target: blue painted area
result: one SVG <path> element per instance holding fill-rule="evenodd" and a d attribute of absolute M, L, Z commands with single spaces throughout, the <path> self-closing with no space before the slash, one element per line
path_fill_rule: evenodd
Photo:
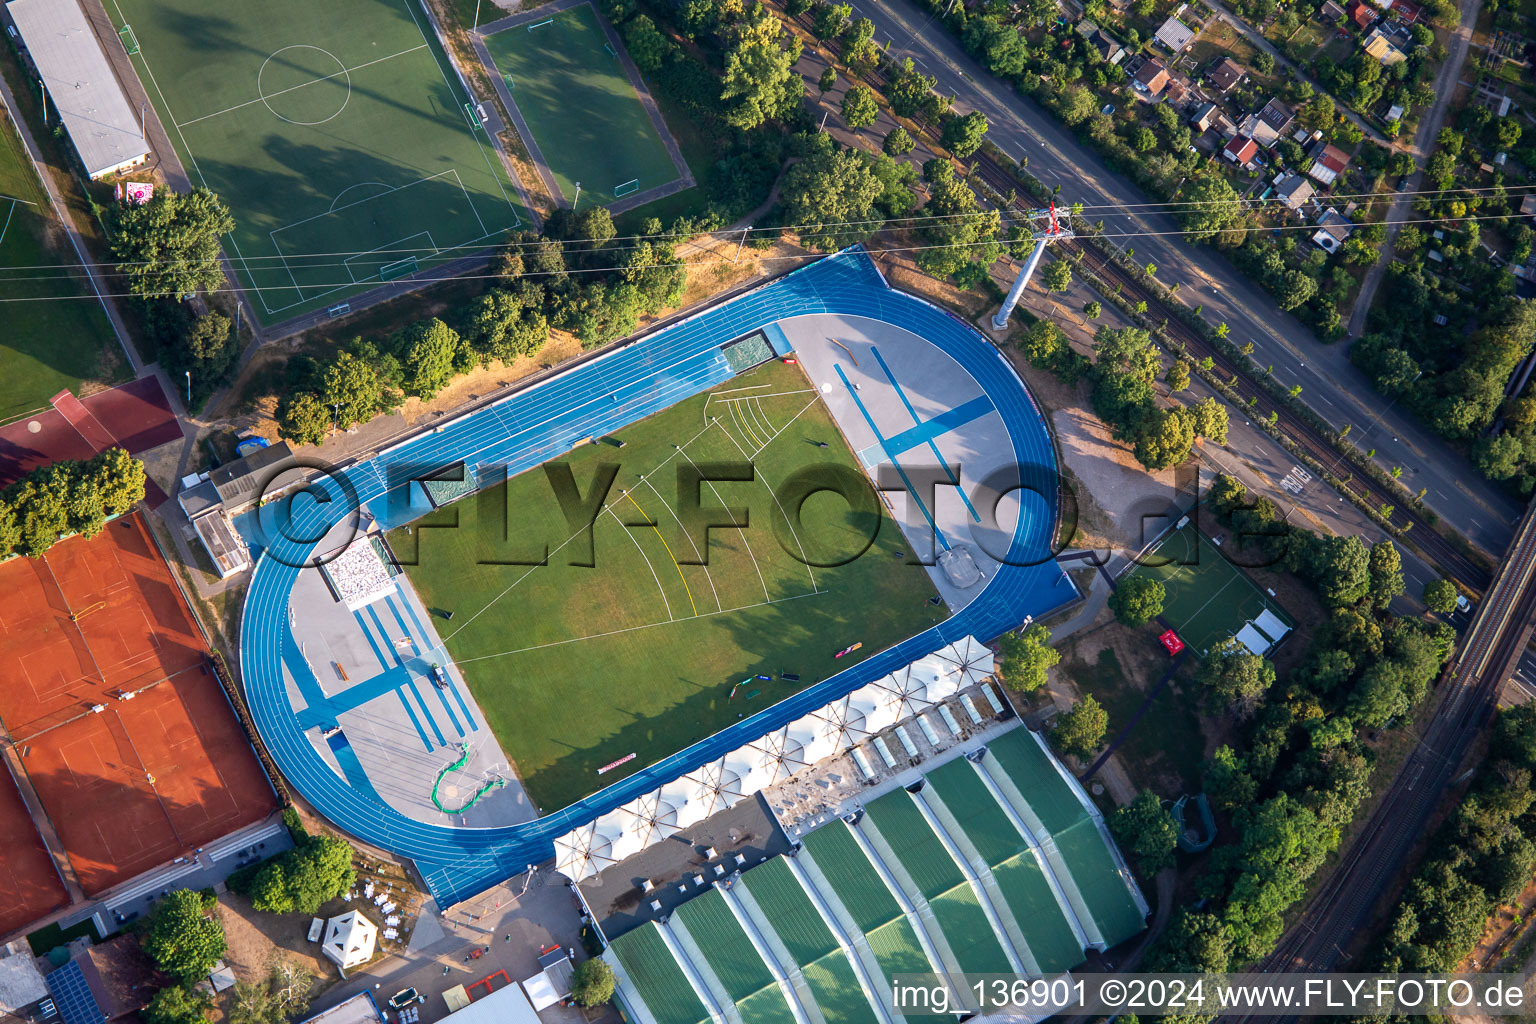
<path fill-rule="evenodd" d="M 896 440 L 916 431 L 920 439 L 915 443 L 926 443 L 952 484 L 956 485 L 959 494 L 974 522 L 980 522 L 981 518 L 973 506 L 960 483 L 959 477 L 950 467 L 936 444 L 936 436 L 990 412 L 994 407 L 990 399 L 983 395 L 936 417 L 933 422 L 945 420 L 950 424 L 941 430 L 930 432 L 921 431 L 924 425 L 901 385 L 877 348 L 872 346 L 872 353 L 914 422 L 914 428 L 894 438 L 883 439 L 888 451 L 901 453 L 915 446 L 900 447 Z M 956 414 L 968 407 L 974 407 L 962 418 L 956 418 Z"/>
<path fill-rule="evenodd" d="M 409 702 L 406 698 L 403 689 L 396 688 L 395 692 L 405 712 L 411 721 L 426 751 L 431 752 L 434 748 L 427 736 L 417 715 Z"/>
<path fill-rule="evenodd" d="M 764 325 L 763 332 L 774 352 L 781 357 L 792 353 L 794 349 L 790 340 L 777 322 Z"/>
<path fill-rule="evenodd" d="M 464 737 L 466 733 L 464 727 L 460 725 L 458 719 L 449 703 L 447 693 L 442 689 L 432 686 L 433 691 L 439 700 L 452 725 L 460 738 Z"/>
<path fill-rule="evenodd" d="M 326 699 L 323 689 L 311 666 L 290 630 L 282 629 L 282 640 L 281 661 L 288 669 L 306 705 L 313 706 L 324 703 Z"/>
<path fill-rule="evenodd" d="M 376 654 L 378 654 L 380 646 L 384 647 L 397 665 L 402 665 L 406 662 L 391 639 L 377 610 L 376 605 L 369 605 L 367 609 L 368 615 L 377 631 L 379 638 L 379 643 L 374 645 Z M 381 661 L 385 659 L 380 654 Z"/>
<path fill-rule="evenodd" d="M 1057 466 L 1044 419 L 1010 364 L 968 324 L 923 300 L 890 289 L 861 250 L 852 250 L 819 261 L 509 397 L 500 403 L 427 432 L 370 460 L 339 471 L 358 496 L 386 525 L 390 473 L 405 465 L 504 464 L 515 474 L 565 451 L 572 437 L 612 432 L 731 377 L 718 346 L 789 316 L 831 312 L 889 322 L 928 340 L 960 363 L 997 405 L 1023 486 L 1041 496 L 1038 515 L 1020 515 L 1007 560 L 968 605 L 944 622 L 560 810 L 523 825 L 472 829 L 415 821 L 390 808 L 360 778 L 355 785 L 337 777 L 295 723 L 282 672 L 289 598 L 299 570 L 328 526 L 351 515 L 343 489 L 331 478 L 314 485 L 327 501 L 300 503 L 288 536 L 318 540 L 291 540 L 273 528 L 274 504 L 242 519 L 242 529 L 262 550 L 247 595 L 240 645 L 246 698 L 270 752 L 292 785 L 337 826 L 392 853 L 414 859 L 439 905 L 446 909 L 553 855 L 553 838 L 969 633 L 986 640 L 1018 625 L 1026 615 L 1042 617 L 1072 597 L 1050 553 L 1056 513 Z"/>
<path fill-rule="evenodd" d="M 898 473 L 911 499 L 921 511 L 938 543 L 947 551 L 952 549 L 927 506 L 915 489 L 894 453 L 890 451 L 885 440 L 881 435 L 870 414 L 852 385 L 848 380 L 841 366 L 835 365 L 838 375 L 872 432 L 880 439 L 879 443 L 887 458 Z"/>
<path fill-rule="evenodd" d="M 406 684 L 436 737 L 439 745 L 447 746 L 447 742 L 442 731 L 436 722 L 422 696 L 414 678 L 409 678 Z"/>
<path fill-rule="evenodd" d="M 411 676 L 410 670 L 401 664 L 388 669 L 379 675 L 358 683 L 297 713 L 294 717 L 302 730 L 322 725 L 334 724 L 340 714 L 360 707 L 407 683 Z"/>
<path fill-rule="evenodd" d="M 344 775 L 352 788 L 378 802 L 383 802 L 367 775 L 360 761 L 343 732 L 339 732 L 327 738 L 327 743 Z"/>
<path fill-rule="evenodd" d="M 354 610 L 353 614 L 359 628 L 367 639 L 380 665 L 381 670 L 387 671 L 392 667 L 390 662 L 369 628 L 360 611 Z"/>
<path fill-rule="evenodd" d="M 415 635 L 406 624 L 405 619 L 396 603 L 392 597 L 387 597 L 386 603 L 401 631 L 402 635 L 410 641 L 412 654 L 421 655 L 422 648 Z"/>
<path fill-rule="evenodd" d="M 923 445 L 931 446 L 934 439 L 949 431 L 993 412 L 993 403 L 985 396 L 979 396 L 952 408 L 925 422 L 918 422 L 914 427 L 893 436 L 884 438 L 884 448 L 893 455 L 899 455 Z M 954 474 L 950 472 L 950 479 L 954 481 Z"/>

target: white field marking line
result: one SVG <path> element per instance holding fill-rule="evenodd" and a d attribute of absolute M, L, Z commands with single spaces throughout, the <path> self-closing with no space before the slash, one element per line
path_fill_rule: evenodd
<path fill-rule="evenodd" d="M 521 225 L 521 218 L 516 212 L 516 208 L 496 172 L 495 168 L 486 154 L 484 146 L 474 134 L 474 130 L 466 121 L 464 128 L 469 134 L 472 142 L 476 145 L 480 152 L 493 181 L 495 181 L 509 207 L 512 208 L 517 219 L 517 224 Z M 424 46 L 428 46 L 428 39 L 409 1 L 405 0 L 402 4 L 411 18 L 423 41 Z M 453 87 L 435 53 L 430 53 L 433 63 L 437 68 L 450 94 L 457 96 Z M 466 95 L 466 100 L 474 100 L 473 95 Z M 468 85 L 464 85 L 466 92 Z"/>
<path fill-rule="evenodd" d="M 435 256 L 437 249 L 429 230 L 422 230 L 386 243 L 371 250 L 350 256 L 343 260 L 343 265 L 353 279 L 353 283 L 358 283 L 350 265 L 352 261 L 384 252 L 401 243 L 426 235 Z M 419 258 L 416 254 L 421 253 L 419 249 L 409 250 L 395 250 L 399 255 L 399 259 L 389 261 L 393 263 L 408 258 Z M 391 265 L 387 263 L 383 266 Z"/>
<path fill-rule="evenodd" d="M 673 613 L 658 575 L 653 565 L 634 535 L 634 531 L 627 528 L 612 510 L 613 506 L 609 505 L 604 509 L 604 513 L 611 515 L 615 522 L 625 534 L 629 536 L 646 563 L 652 574 L 663 600 L 667 613 L 669 622 L 678 621 Z M 595 521 L 593 539 L 596 544 Z"/>
<path fill-rule="evenodd" d="M 763 590 L 765 599 L 771 600 L 771 596 L 766 586 L 766 582 L 757 559 L 751 549 L 750 543 L 747 539 L 745 531 L 741 531 L 744 545 L 747 549 L 760 580 Z M 712 480 L 705 480 L 711 491 L 723 507 L 725 503 L 723 496 L 719 493 Z M 691 466 L 697 469 L 697 464 L 683 451 L 683 458 L 687 460 Z M 719 603 L 717 594 L 717 605 Z"/>
<path fill-rule="evenodd" d="M 485 660 L 489 660 L 554 647 L 614 636 L 645 629 L 657 628 L 672 623 L 652 623 L 536 645 L 472 658 L 456 660 L 459 665 Z M 684 622 L 699 618 L 707 618 L 816 596 L 829 592 L 813 591 L 814 592 L 785 597 L 720 611 L 702 613 L 689 619 L 679 620 Z"/>
<path fill-rule="evenodd" d="M 775 392 L 770 394 L 759 396 L 745 396 L 737 398 L 725 399 L 721 399 L 722 403 L 751 401 L 755 398 L 768 398 L 800 394 L 814 394 L 819 393 L 813 388 L 811 389 L 800 389 L 782 392 Z"/>
<path fill-rule="evenodd" d="M 178 129 L 229 113 L 300 89 L 358 71 L 377 64 L 427 48 L 424 41 L 421 45 L 351 67 L 345 67 L 340 71 L 327 75 L 269 94 L 259 95 L 256 99 L 243 102 L 209 114 L 175 124 Z"/>
<path fill-rule="evenodd" d="M 390 186 L 383 182 L 375 181 L 369 181 L 367 182 L 357 182 L 348 186 L 335 195 L 327 212 L 335 212 L 335 202 L 340 199 L 342 195 L 354 188 L 358 188 L 370 185 L 377 185 L 389 192 Z M 377 193 L 381 195 L 385 193 Z"/>
<path fill-rule="evenodd" d="M 746 386 L 735 388 L 713 393 L 709 396 L 709 400 L 729 401 L 720 397 L 719 396 L 749 391 L 758 390 L 772 386 L 769 384 L 760 384 L 758 385 Z"/>
<path fill-rule="evenodd" d="M 741 404 L 742 418 L 752 425 L 755 444 L 762 438 L 773 431 L 771 423 L 765 424 L 758 414 L 759 410 L 754 408 L 754 403 L 750 400 Z"/>
<path fill-rule="evenodd" d="M 779 499 L 776 491 L 765 476 L 764 481 L 773 497 L 783 519 L 801 553 L 801 563 L 806 569 L 811 580 L 814 593 L 820 592 L 814 577 L 814 572 L 809 562 L 808 556 L 800 539 Z M 722 431 L 736 446 L 743 456 L 751 462 L 751 458 L 731 434 L 722 427 Z"/>
<path fill-rule="evenodd" d="M 16 204 L 21 200 L 11 199 L 11 204 L 8 208 L 7 214 L 4 225 L 0 227 L 0 245 L 3 245 L 4 239 L 8 231 L 9 224 L 13 216 Z"/>
<path fill-rule="evenodd" d="M 759 454 L 775 439 L 804 413 L 815 404 L 816 400 L 815 398 L 798 412 L 782 427 L 770 437 L 768 442 L 754 452 L 752 457 L 754 458 Z"/>
<path fill-rule="evenodd" d="M 453 175 L 458 182 L 472 213 L 474 213 L 483 233 L 490 233 L 474 206 L 473 201 L 469 195 L 456 168 L 452 168 Z"/>
<path fill-rule="evenodd" d="M 9 200 L 13 203 L 21 203 L 30 206 L 38 206 L 39 204 L 35 202 L 12 196 L 0 194 L 0 200 Z"/>
<path fill-rule="evenodd" d="M 733 421 L 750 443 L 757 447 L 759 441 L 757 435 L 752 431 L 745 415 L 738 412 L 737 406 L 733 404 L 730 408 Z"/>
<path fill-rule="evenodd" d="M 761 405 L 760 396 L 754 398 L 748 406 L 754 410 L 755 415 L 760 416 L 769 441 L 778 434 L 773 428 L 772 418 Z"/>
<path fill-rule="evenodd" d="M 1207 607 L 1221 595 L 1232 583 L 1237 581 L 1239 578 L 1234 569 L 1233 575 L 1229 577 L 1226 583 L 1214 593 L 1197 609 L 1189 616 L 1189 621 L 1194 622 L 1198 622 L 1201 615 L 1206 607 Z"/>
<path fill-rule="evenodd" d="M 452 168 L 432 174 L 389 189 L 385 192 L 374 194 L 334 209 L 329 209 L 324 213 L 319 214 L 280 226 L 270 231 L 270 236 L 332 215 L 384 197 L 393 193 L 435 180 L 454 172 Z M 353 184 L 368 184 L 365 182 Z"/>
<path fill-rule="evenodd" d="M 142 48 L 142 44 L 138 55 L 160 100 L 161 105 L 175 129 L 184 149 L 204 187 L 207 188 L 207 181 L 196 159 L 195 153 L 175 120 L 174 115 Z M 254 285 L 256 280 L 240 250 L 232 231 L 228 236 L 246 272 L 246 276 Z M 128 23 L 117 0 L 113 0 L 114 7 L 117 11 L 121 21 Z M 264 308 L 269 315 L 274 312 L 266 302 L 264 295 L 259 295 Z M 300 291 L 300 298 L 298 304 L 304 302 Z"/>
<path fill-rule="evenodd" d="M 523 574 L 483 607 L 447 636 L 439 636 L 445 645 L 454 636 L 497 602 L 541 566 L 531 566 Z M 552 555 L 557 553 L 585 531 L 585 527 L 576 531 L 549 553 Z M 669 455 L 652 472 L 663 467 L 675 456 Z M 686 443 L 690 444 L 708 429 L 707 426 Z M 466 453 L 466 458 L 477 453 L 479 449 L 474 452 Z"/>
<path fill-rule="evenodd" d="M 707 560 L 699 550 L 693 538 L 683 526 L 677 514 L 656 489 L 649 478 L 645 478 L 642 482 L 647 486 L 667 510 L 679 527 L 680 531 L 688 540 L 703 568 L 716 600 L 718 610 L 723 610 L 723 604 L 721 600 L 711 574 L 708 569 Z"/>

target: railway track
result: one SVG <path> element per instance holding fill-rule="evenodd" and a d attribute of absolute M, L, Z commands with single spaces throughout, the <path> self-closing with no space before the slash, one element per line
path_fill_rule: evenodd
<path fill-rule="evenodd" d="M 1529 642 L 1536 617 L 1536 508 L 1534 504 L 1523 517 L 1505 560 L 1450 667 L 1433 722 L 1333 874 L 1314 895 L 1308 908 L 1259 968 L 1261 972 L 1320 972 L 1334 969 L 1345 956 L 1344 947 L 1360 932 L 1414 845 L 1419 841 L 1440 799 L 1454 777 L 1473 740 L 1493 714 L 1501 685 Z"/>

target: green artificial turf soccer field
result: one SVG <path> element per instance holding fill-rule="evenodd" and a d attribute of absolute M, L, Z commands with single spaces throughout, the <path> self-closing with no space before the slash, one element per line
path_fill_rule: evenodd
<path fill-rule="evenodd" d="M 118 359 L 108 371 L 102 356 L 118 356 L 117 342 L 100 305 L 83 283 L 59 265 L 74 262 L 74 253 L 51 220 L 51 213 L 18 134 L 0 115 L 0 299 L 4 301 L 4 328 L 0 332 L 0 423 L 47 406 L 49 398 L 64 388 L 78 393 L 82 380 L 126 377 L 127 365 Z M 45 241 L 52 226 L 58 247 L 50 248 Z"/>
<path fill-rule="evenodd" d="M 791 532 L 774 496 L 788 497 L 786 480 L 799 469 L 832 465 L 867 490 L 864 477 L 813 389 L 798 368 L 773 361 L 622 431 L 623 448 L 584 444 L 566 459 L 584 496 L 600 463 L 619 463 L 619 471 L 593 533 L 592 569 L 568 564 L 586 558 L 585 545 L 568 526 L 543 469 L 533 470 L 394 532 L 389 539 L 408 574 L 428 608 L 455 613 L 438 630 L 537 806 L 551 812 L 924 629 L 947 615 L 923 567 L 905 563 L 902 535 L 871 494 L 866 520 L 834 493 L 820 493 L 805 500 L 800 528 Z M 677 520 L 677 466 L 743 460 L 758 450 L 754 481 L 703 484 L 702 505 L 746 507 L 747 530 L 712 529 L 708 549 L 698 550 Z M 834 568 L 813 564 L 845 560 L 872 531 L 876 537 L 864 554 Z M 548 567 L 476 563 L 536 560 L 547 544 Z M 633 752 L 637 757 L 601 777 L 595 769 Z M 458 516 L 456 530 L 423 529 Z M 835 654 L 858 641 L 863 647 L 840 660 Z"/>
<path fill-rule="evenodd" d="M 1169 534 L 1132 572 L 1146 574 L 1162 581 L 1166 592 L 1163 616 L 1198 656 L 1235 634 L 1267 607 L 1289 625 L 1294 624 L 1278 602 L 1267 598 L 1261 590 L 1197 531 L 1192 523 Z"/>
<path fill-rule="evenodd" d="M 209 186 L 229 204 L 238 225 L 225 246 L 250 291 L 257 316 L 270 323 L 333 304 L 412 269 L 459 256 L 522 222 L 515 190 L 485 132 L 472 128 L 463 107 L 467 99 L 417 0 L 260 0 L 211 6 L 203 0 L 106 0 L 113 22 L 130 24 L 142 48 L 131 58 L 192 182 Z"/>
<path fill-rule="evenodd" d="M 624 195 L 641 192 L 676 180 L 680 176 L 621 63 L 610 49 L 593 6 L 585 3 L 528 25 L 518 25 L 485 38 L 485 43 L 568 202 L 574 197 L 576 181 L 581 183 L 582 202 L 611 203 L 617 187 L 631 182 Z"/>

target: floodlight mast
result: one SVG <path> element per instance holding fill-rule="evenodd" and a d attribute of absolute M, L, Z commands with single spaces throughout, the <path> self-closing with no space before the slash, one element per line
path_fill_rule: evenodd
<path fill-rule="evenodd" d="M 1074 229 L 1059 223 L 1054 201 L 1048 209 L 1048 228 L 1034 232 L 1035 246 L 1012 286 L 999 311 L 992 319 L 991 326 L 996 330 L 1006 330 L 1010 316 L 1037 268 L 1048 244 L 1052 241 L 1075 237 Z"/>

